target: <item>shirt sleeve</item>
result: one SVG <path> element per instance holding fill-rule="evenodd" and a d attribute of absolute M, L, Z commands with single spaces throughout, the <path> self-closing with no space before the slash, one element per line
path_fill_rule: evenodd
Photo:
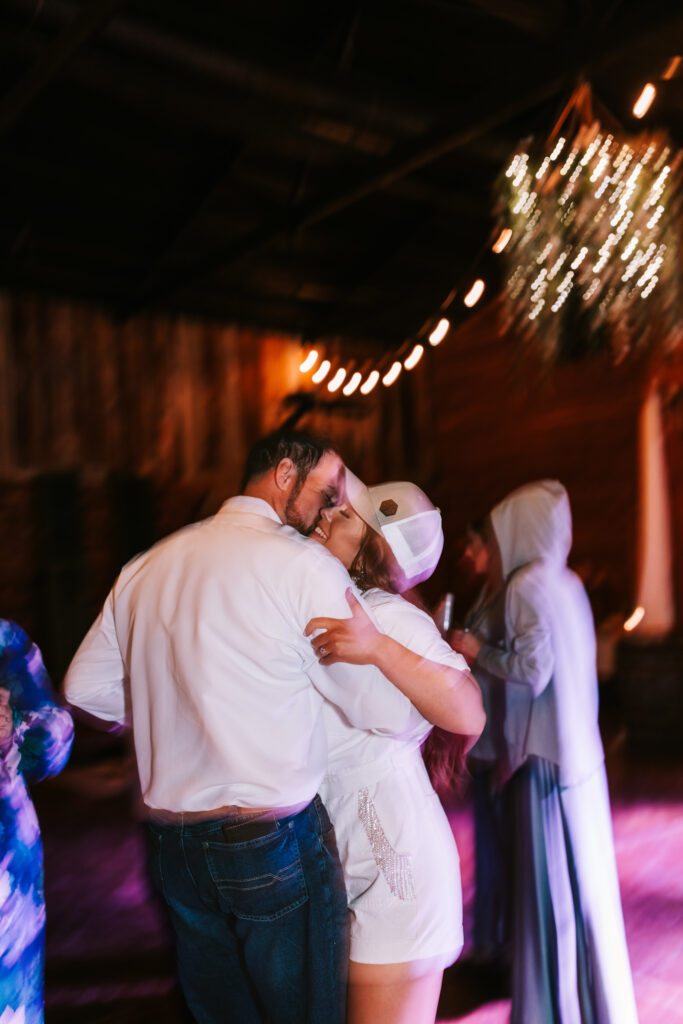
<path fill-rule="evenodd" d="M 108 596 L 98 617 L 93 624 L 77 651 L 67 671 L 64 682 L 64 692 L 69 703 L 105 721 L 114 721 L 122 724 L 126 723 L 125 668 L 118 645 L 114 620 L 114 595 L 112 590 Z"/>
<path fill-rule="evenodd" d="M 409 700 L 374 666 L 342 663 L 326 666 L 320 665 L 309 643 L 310 657 L 305 668 L 310 680 L 321 695 L 337 707 L 352 726 L 381 735 L 408 737 L 421 727 L 424 719 Z M 308 583 L 301 596 L 303 607 L 303 629 L 312 617 L 321 617 L 350 618 L 350 610 L 345 596 L 347 588 L 351 587 L 373 621 L 381 629 L 370 607 L 357 590 L 342 565 L 328 554 L 321 551 L 319 556 L 309 568 Z"/>
<path fill-rule="evenodd" d="M 445 641 L 431 616 L 425 611 L 399 595 L 393 595 L 375 591 L 370 596 L 368 600 L 381 630 L 399 643 L 426 659 L 465 672 L 469 671 L 466 660 Z"/>
<path fill-rule="evenodd" d="M 30 639 L 23 629 L 10 620 L 2 620 L 0 640 L 0 683 L 9 693 L 13 711 L 20 713 L 34 711 L 43 705 L 55 703 L 55 695 L 39 649 Z"/>
<path fill-rule="evenodd" d="M 31 783 L 60 771 L 68 759 L 73 738 L 73 723 L 69 711 L 58 704 L 39 649 L 21 628 L 12 622 L 3 619 L 0 644 L 0 686 L 7 691 L 14 727 L 10 738 L 1 744 L 0 757 L 3 773 L 21 772 Z"/>
<path fill-rule="evenodd" d="M 545 601 L 543 587 L 530 573 L 510 582 L 506 596 L 505 622 L 506 648 L 501 648 L 484 644 L 475 662 L 498 678 L 528 685 L 531 689 L 534 697 L 538 696 L 550 682 L 554 669 L 554 656 L 551 632 L 544 606 Z"/>
<path fill-rule="evenodd" d="M 43 704 L 38 710 L 27 714 L 17 730 L 18 748 L 20 756 L 19 769 L 28 781 L 33 783 L 60 772 L 68 760 L 73 740 L 73 721 L 70 713 L 67 709 L 54 704 Z"/>

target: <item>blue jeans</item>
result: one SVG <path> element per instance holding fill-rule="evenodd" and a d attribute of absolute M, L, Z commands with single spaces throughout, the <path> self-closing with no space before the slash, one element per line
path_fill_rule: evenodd
<path fill-rule="evenodd" d="M 149 825 L 151 879 L 167 903 L 175 934 L 179 980 L 191 1012 L 200 1024 L 344 1024 L 346 983 L 348 963 L 348 915 L 345 889 L 333 829 L 319 796 L 301 812 L 274 822 L 246 822 L 237 816 L 188 825 Z"/>

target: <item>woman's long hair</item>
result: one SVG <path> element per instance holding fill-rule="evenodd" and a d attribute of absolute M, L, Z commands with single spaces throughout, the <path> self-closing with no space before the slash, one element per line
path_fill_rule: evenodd
<path fill-rule="evenodd" d="M 459 795 L 463 792 L 470 774 L 467 767 L 466 756 L 469 737 L 459 734 L 451 733 L 435 725 L 422 746 L 422 755 L 433 787 L 440 794 L 445 796 L 451 793 Z"/>
<path fill-rule="evenodd" d="M 367 524 L 364 524 L 364 533 L 357 553 L 349 569 L 349 573 L 361 592 L 375 587 L 394 594 L 399 593 L 396 583 L 399 573 L 398 566 L 389 546 L 382 536 Z"/>
<path fill-rule="evenodd" d="M 445 795 L 452 791 L 460 793 L 468 775 L 466 764 L 466 753 L 468 737 L 452 733 L 435 726 L 423 744 L 422 753 L 432 784 L 436 790 Z M 400 570 L 386 540 L 366 523 L 365 530 L 358 551 L 349 570 L 351 577 L 361 591 L 378 588 L 393 594 L 399 594 L 396 582 L 400 577 Z M 411 595 L 412 602 L 423 610 L 428 610 L 413 591 Z"/>

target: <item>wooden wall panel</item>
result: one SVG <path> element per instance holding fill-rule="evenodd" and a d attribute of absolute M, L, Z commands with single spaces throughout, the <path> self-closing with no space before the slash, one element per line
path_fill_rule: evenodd
<path fill-rule="evenodd" d="M 261 434 L 278 426 L 293 410 L 286 397 L 306 386 L 298 370 L 302 352 L 298 339 L 269 332 L 147 314 L 122 325 L 96 307 L 0 293 L 0 502 L 7 515 L 0 523 L 0 557 L 5 567 L 0 596 L 0 613 L 28 624 L 59 671 L 66 655 L 64 644 L 54 639 L 62 630 L 58 579 L 67 578 L 61 543 L 69 517 L 56 503 L 70 480 L 75 479 L 80 534 L 72 557 L 80 568 L 68 577 L 69 588 L 80 578 L 85 619 L 94 615 L 123 560 L 135 553 L 130 546 L 165 534 L 193 520 L 215 512 L 225 498 L 238 490 L 247 450 Z M 356 467 L 374 480 L 385 475 L 385 465 L 400 466 L 401 417 L 386 407 L 400 400 L 400 394 L 378 393 L 349 408 L 323 393 L 323 398 L 298 425 L 323 431 L 345 450 Z M 151 530 L 135 529 L 130 502 L 139 500 L 141 523 L 151 517 Z M 75 608 L 67 627 L 76 631 L 82 610 Z M 56 544 L 45 546 L 54 520 Z M 384 429 L 391 421 L 390 444 Z"/>
<path fill-rule="evenodd" d="M 16 420 L 16 387 L 12 338 L 12 308 L 8 296 L 0 293 L 0 476 L 7 477 L 13 473 L 17 447 L 15 434 Z"/>
<path fill-rule="evenodd" d="M 468 521 L 486 512 L 515 486 L 540 477 L 557 477 L 569 490 L 574 516 L 573 561 L 602 593 L 602 603 L 627 613 L 635 594 L 637 487 L 637 423 L 649 371 L 642 360 L 630 360 L 617 367 L 600 358 L 541 373 L 534 364 L 520 362 L 514 339 L 499 337 L 496 305 L 489 307 L 447 338 L 434 356 L 433 397 L 436 446 L 440 454 L 441 478 L 434 492 L 445 513 L 448 542 L 444 566 L 435 585 L 445 586 L 448 570 L 455 575 L 459 550 L 457 540 Z"/>
<path fill-rule="evenodd" d="M 36 633 L 40 625 L 40 604 L 37 598 L 39 569 L 38 532 L 32 480 L 16 478 L 10 482 L 6 480 L 0 484 L 0 556 L 2 567 L 0 574 L 0 616 L 18 621 L 27 631 Z"/>
<path fill-rule="evenodd" d="M 669 360 L 667 366 L 660 371 L 659 378 L 666 457 L 670 481 L 671 507 L 671 521 L 673 540 L 672 556 L 674 569 L 674 600 L 679 631 L 683 632 L 683 352 Z"/>
<path fill-rule="evenodd" d="M 129 497 L 148 495 L 153 534 L 158 537 L 194 519 L 213 513 L 225 497 L 238 490 L 246 451 L 259 435 L 283 422 L 296 406 L 287 398 L 311 386 L 297 371 L 303 353 L 298 338 L 226 325 L 147 315 L 121 325 L 96 308 L 0 293 L 0 497 L 10 508 L 0 538 L 0 557 L 9 568 L 0 592 L 4 613 L 40 624 L 39 604 L 30 600 L 40 571 L 34 484 L 45 474 L 70 471 L 79 475 L 83 508 L 82 555 L 88 613 L 93 613 L 110 585 L 127 542 L 146 534 L 118 521 Z M 298 425 L 330 435 L 357 473 L 369 481 L 409 478 L 422 485 L 443 510 L 447 542 L 443 564 L 425 592 L 428 599 L 459 585 L 458 542 L 467 521 L 487 510 L 514 486 L 541 476 L 558 476 L 570 490 L 575 522 L 574 560 L 600 590 L 603 609 L 628 611 L 635 589 L 638 412 L 649 374 L 643 363 L 631 360 L 616 368 L 601 359 L 565 367 L 540 378 L 538 370 L 518 361 L 514 340 L 499 337 L 494 305 L 467 321 L 390 390 L 378 385 L 372 395 L 343 399 L 321 388 Z M 681 453 L 680 414 L 673 398 L 669 421 L 671 453 Z M 674 478 L 676 530 L 681 531 L 681 472 Z M 361 366 L 371 352 L 361 344 L 347 354 Z M 683 561 L 681 537 L 674 538 L 679 577 Z"/>
<path fill-rule="evenodd" d="M 45 319 L 43 327 L 45 334 L 45 347 L 50 356 L 49 369 L 50 400 L 48 409 L 49 417 L 49 433 L 53 440 L 50 460 L 62 465 L 76 465 L 79 447 L 76 425 L 76 380 L 72 371 L 74 361 L 75 341 L 71 307 L 63 306 L 54 310 L 53 315 Z"/>

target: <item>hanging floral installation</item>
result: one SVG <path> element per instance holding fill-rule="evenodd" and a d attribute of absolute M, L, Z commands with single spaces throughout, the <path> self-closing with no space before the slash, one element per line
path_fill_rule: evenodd
<path fill-rule="evenodd" d="M 682 341 L 679 235 L 679 201 L 682 154 L 674 149 L 663 133 L 646 133 L 629 138 L 620 130 L 608 130 L 593 116 L 590 87 L 582 83 L 574 93 L 548 141 L 529 140 L 517 148 L 500 180 L 498 212 L 501 230 L 510 232 L 505 252 L 507 271 L 505 286 L 506 328 L 511 328 L 548 363 L 574 359 L 607 347 L 618 362 L 628 351 L 657 343 L 672 347 Z"/>

